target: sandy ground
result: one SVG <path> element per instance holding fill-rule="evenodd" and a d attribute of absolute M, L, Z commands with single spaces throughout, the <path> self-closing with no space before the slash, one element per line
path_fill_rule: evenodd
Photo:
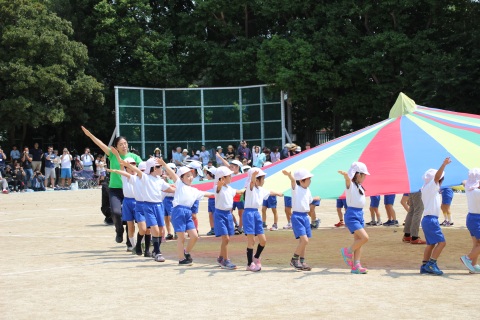
<path fill-rule="evenodd" d="M 419 267 L 424 247 L 401 243 L 402 228 L 369 227 L 370 242 L 365 246 L 363 264 L 369 268 L 368 275 L 351 275 L 339 253 L 339 248 L 350 244 L 352 236 L 343 228 L 339 229 L 332 227 L 337 219 L 334 200 L 324 200 L 317 212 L 322 221 L 320 230 L 315 230 L 307 251 L 307 259 L 314 268 L 311 272 L 294 272 L 288 263 L 296 244 L 291 231 L 266 232 L 268 241 L 263 257 L 264 266 L 261 272 L 255 273 L 244 271 L 245 258 L 245 236 L 234 236 L 230 245 L 232 260 L 240 266 L 236 271 L 221 270 L 213 264 L 219 248 L 219 239 L 202 236 L 192 254 L 196 264 L 190 267 L 179 267 L 175 258 L 175 241 L 162 245 L 162 250 L 167 259 L 166 263 L 157 263 L 150 259 L 134 256 L 126 252 L 126 246 L 114 243 L 114 228 L 103 224 L 103 216 L 100 211 L 100 190 L 88 190 L 0 195 L 0 232 L 2 244 L 0 270 L 0 319 L 75 319 L 180 318 L 209 319 L 213 317 L 241 319 L 265 318 L 280 319 L 304 318 L 339 319 L 343 318 L 360 319 L 387 318 L 396 319 L 422 319 L 477 318 L 480 310 L 477 293 L 480 282 L 480 275 L 470 275 L 459 261 L 459 256 L 470 250 L 471 240 L 465 227 L 466 197 L 456 193 L 452 207 L 456 225 L 445 231 L 447 246 L 438 262 L 446 274 L 440 277 L 419 275 Z M 200 207 L 200 234 L 209 231 L 205 200 Z M 401 222 L 406 215 L 397 198 L 395 208 Z M 279 205 L 280 227 L 286 223 L 282 205 Z M 272 216 L 269 212 L 268 223 L 272 224 Z M 381 208 L 383 218 L 386 212 Z"/>

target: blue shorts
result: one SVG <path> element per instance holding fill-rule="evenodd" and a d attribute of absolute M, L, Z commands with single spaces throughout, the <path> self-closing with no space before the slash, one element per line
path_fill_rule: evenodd
<path fill-rule="evenodd" d="M 146 222 L 146 226 L 149 227 L 157 225 L 161 227 L 165 226 L 164 219 L 164 210 L 163 203 L 161 202 L 154 203 L 150 202 L 144 202 L 143 210 L 145 215 Z"/>
<path fill-rule="evenodd" d="M 347 209 L 348 207 L 346 201 L 346 199 L 337 199 L 336 202 L 336 208 L 343 208 Z"/>
<path fill-rule="evenodd" d="M 227 235 L 231 236 L 234 235 L 234 226 L 233 217 L 230 211 L 227 210 L 223 210 L 215 209 L 214 214 L 214 228 L 215 236 L 218 237 L 222 236 Z"/>
<path fill-rule="evenodd" d="M 451 205 L 454 194 L 453 189 L 449 188 L 445 188 L 444 190 L 443 188 L 441 192 L 442 196 L 442 204 L 445 205 Z"/>
<path fill-rule="evenodd" d="M 380 196 L 370 196 L 370 207 L 374 208 L 378 208 L 379 206 L 380 200 Z"/>
<path fill-rule="evenodd" d="M 284 206 L 287 207 L 292 208 L 292 197 L 290 196 L 284 196 Z"/>
<path fill-rule="evenodd" d="M 199 200 L 196 200 L 191 208 L 192 214 L 197 214 L 199 211 Z"/>
<path fill-rule="evenodd" d="M 125 197 L 122 204 L 122 220 L 125 221 L 133 221 L 135 217 L 135 212 L 136 200 L 132 198 L 129 198 Z"/>
<path fill-rule="evenodd" d="M 163 201 L 164 207 L 165 217 L 167 216 L 171 216 L 173 211 L 173 197 L 167 196 L 169 197 L 165 197 Z"/>
<path fill-rule="evenodd" d="M 177 206 L 173 208 L 171 219 L 174 229 L 175 232 L 185 232 L 188 230 L 196 229 L 192 218 L 192 213 L 191 208 L 189 208 L 185 206 L 177 205 Z"/>
<path fill-rule="evenodd" d="M 320 206 L 320 200 L 313 200 L 311 204 L 311 205 Z"/>
<path fill-rule="evenodd" d="M 243 210 L 244 208 L 244 203 L 243 201 L 239 201 L 237 202 L 233 202 L 233 206 L 232 211 L 236 210 L 234 209 Z"/>
<path fill-rule="evenodd" d="M 269 208 L 277 208 L 277 197 L 275 196 L 270 196 L 266 199 L 268 200 L 263 200 L 263 202 L 262 206 Z"/>
<path fill-rule="evenodd" d="M 344 215 L 344 220 L 345 224 L 349 230 L 352 234 L 357 230 L 362 229 L 364 229 L 364 215 L 363 208 L 348 207 Z"/>
<path fill-rule="evenodd" d="M 61 174 L 60 178 L 65 179 L 65 178 L 68 179 L 72 178 L 72 175 L 71 168 L 62 168 L 61 170 Z"/>
<path fill-rule="evenodd" d="M 476 214 L 468 213 L 467 216 L 466 221 L 466 225 L 469 231 L 471 236 L 477 238 L 475 239 L 480 240 L 480 214 Z"/>
<path fill-rule="evenodd" d="M 292 228 L 296 239 L 297 239 L 301 236 L 305 235 L 309 238 L 311 238 L 311 228 L 308 213 L 294 211 L 292 214 L 291 219 Z"/>
<path fill-rule="evenodd" d="M 242 216 L 243 220 L 243 228 L 246 235 L 251 234 L 253 235 L 264 234 L 263 224 L 261 216 L 258 210 L 259 209 L 250 208 L 246 208 Z"/>
<path fill-rule="evenodd" d="M 384 205 L 393 205 L 395 200 L 395 194 L 391 195 L 384 195 Z"/>
<path fill-rule="evenodd" d="M 146 221 L 144 212 L 144 208 L 145 202 L 141 201 L 136 201 L 135 210 L 135 219 L 137 222 L 137 223 Z"/>
<path fill-rule="evenodd" d="M 421 224 L 425 237 L 427 245 L 433 245 L 441 242 L 445 242 L 445 238 L 443 234 L 440 226 L 439 221 L 437 216 L 429 215 L 423 217 Z"/>
<path fill-rule="evenodd" d="M 208 212 L 213 214 L 215 211 L 215 198 L 208 198 Z"/>

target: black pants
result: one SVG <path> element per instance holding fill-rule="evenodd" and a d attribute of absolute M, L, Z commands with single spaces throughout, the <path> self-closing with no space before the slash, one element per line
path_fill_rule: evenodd
<path fill-rule="evenodd" d="M 112 219 L 114 223 L 117 235 L 123 235 L 124 231 L 122 220 L 122 214 L 121 210 L 124 197 L 122 188 L 109 188 L 109 195 L 111 214 Z"/>
<path fill-rule="evenodd" d="M 108 181 L 102 183 L 102 191 L 101 210 L 102 212 L 105 217 L 105 218 L 109 219 L 111 218 L 111 214 L 110 203 L 109 194 Z"/>

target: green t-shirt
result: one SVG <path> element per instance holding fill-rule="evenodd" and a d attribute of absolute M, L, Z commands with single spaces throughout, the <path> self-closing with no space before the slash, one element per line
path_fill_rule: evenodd
<path fill-rule="evenodd" d="M 122 184 L 121 175 L 120 175 L 116 173 L 110 173 L 110 177 L 109 188 L 122 188 Z M 121 170 L 120 165 L 115 155 L 110 151 L 109 155 L 108 156 L 110 163 L 110 169 L 114 169 Z M 138 165 L 142 160 L 139 156 L 133 153 L 128 153 L 125 155 L 120 155 L 121 159 L 123 160 L 129 157 L 133 158 L 137 164 Z"/>

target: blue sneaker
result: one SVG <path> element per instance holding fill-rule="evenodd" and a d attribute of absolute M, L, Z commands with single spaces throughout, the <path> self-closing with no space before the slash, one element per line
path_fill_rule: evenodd
<path fill-rule="evenodd" d="M 469 259 L 467 255 L 463 255 L 465 256 L 461 256 L 460 259 L 462 262 L 467 268 L 471 273 L 475 273 L 476 270 L 472 264 L 471 260 Z"/>
<path fill-rule="evenodd" d="M 420 274 L 427 274 L 432 273 L 426 268 L 426 264 L 423 264 L 420 268 Z"/>
<path fill-rule="evenodd" d="M 433 263 L 429 262 L 426 264 L 426 268 L 429 272 L 430 273 L 437 275 L 443 275 L 443 271 L 441 271 L 438 267 L 436 263 Z"/>
<path fill-rule="evenodd" d="M 393 226 L 394 225 L 394 221 L 391 220 L 387 220 L 384 224 L 383 222 L 383 226 Z"/>
<path fill-rule="evenodd" d="M 228 260 L 223 260 L 222 264 L 222 268 L 225 269 L 229 270 L 233 270 L 237 269 L 237 266 L 233 264 L 230 260 L 231 259 L 226 259 Z"/>

